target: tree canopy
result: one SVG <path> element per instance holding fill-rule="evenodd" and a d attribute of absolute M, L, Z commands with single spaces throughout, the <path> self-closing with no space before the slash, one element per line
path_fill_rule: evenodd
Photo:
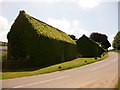
<path fill-rule="evenodd" d="M 119 31 L 114 38 L 113 43 L 113 45 L 112 45 L 114 49 L 119 49 L 120 51 L 120 31 Z"/>
<path fill-rule="evenodd" d="M 0 46 L 7 46 L 7 42 L 4 42 L 0 41 Z"/>
<path fill-rule="evenodd" d="M 97 33 L 93 32 L 90 36 L 90 38 L 96 42 L 98 42 L 104 49 L 108 49 L 111 45 L 108 40 L 108 38 L 105 34 Z"/>
<path fill-rule="evenodd" d="M 74 35 L 69 35 L 73 40 L 77 40 L 76 36 Z"/>

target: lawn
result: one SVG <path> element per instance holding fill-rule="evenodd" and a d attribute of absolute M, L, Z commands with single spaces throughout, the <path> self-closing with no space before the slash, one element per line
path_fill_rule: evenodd
<path fill-rule="evenodd" d="M 0 77 L 2 79 L 9 79 L 21 77 L 29 76 L 42 74 L 47 73 L 58 71 L 63 70 L 65 70 L 78 67 L 88 64 L 96 62 L 104 59 L 108 57 L 108 56 L 107 52 L 104 56 L 102 54 L 100 59 L 100 57 L 96 58 L 98 59 L 92 58 L 78 58 L 71 61 L 69 61 L 62 63 L 50 66 L 45 68 L 40 68 L 42 69 L 36 68 L 37 69 L 33 68 L 33 70 L 29 69 L 31 70 L 23 70 L 9 71 L 1 72 L 0 75 L 1 73 L 2 77 Z M 59 68 L 60 67 L 62 68 Z"/>

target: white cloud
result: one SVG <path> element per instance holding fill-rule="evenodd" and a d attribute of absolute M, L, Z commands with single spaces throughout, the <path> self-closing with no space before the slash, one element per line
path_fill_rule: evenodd
<path fill-rule="evenodd" d="M 0 0 L 0 2 L 37 2 L 44 3 L 42 2 L 46 3 L 50 3 L 61 2 L 59 3 L 64 2 L 62 3 L 67 2 L 79 2 L 81 0 Z M 119 2 L 119 0 L 100 0 L 102 2 Z M 88 0 L 87 1 L 91 2 L 89 1 L 93 2 L 93 0 Z M 94 0 L 95 2 L 99 0 L 95 0 Z M 85 1 L 86 1 L 86 0 L 82 0 Z"/>
<path fill-rule="evenodd" d="M 109 46 L 109 49 L 113 49 L 112 44 L 112 43 L 114 39 L 115 34 L 109 35 L 111 34 L 106 35 L 108 36 L 108 41 L 110 42 L 111 46 L 110 48 Z"/>
<path fill-rule="evenodd" d="M 62 3 L 67 2 L 74 2 L 76 0 L 0 0 L 1 3 L 1 1 L 4 2 L 33 2 L 46 3 L 55 3 L 58 2 L 56 3 L 61 2 L 59 3 L 64 2 Z"/>
<path fill-rule="evenodd" d="M 84 34 L 88 36 L 89 32 L 88 34 L 88 31 L 87 31 L 82 28 L 81 27 L 80 22 L 77 20 L 68 20 L 64 18 L 60 19 L 56 19 L 48 18 L 47 23 L 65 32 L 68 34 L 72 34 L 76 36 L 78 38 L 82 36 Z"/>
<path fill-rule="evenodd" d="M 7 31 L 0 32 L 1 33 L 0 36 L 0 41 L 7 41 L 7 35 L 8 31 L 6 30 Z"/>
<path fill-rule="evenodd" d="M 64 0 L 0 0 L 0 2 L 36 2 L 45 3 L 49 3 L 60 2 L 64 2 Z"/>
<path fill-rule="evenodd" d="M 0 17 L 0 41 L 7 41 L 7 37 L 6 39 L 7 35 L 8 31 L 9 33 L 10 28 L 13 23 L 13 21 L 9 23 L 7 19 L 5 17 L 1 16 Z"/>
<path fill-rule="evenodd" d="M 90 9 L 94 8 L 99 5 L 101 1 L 104 1 L 102 0 L 0 0 L 0 2 L 33 2 L 46 3 L 74 3 L 80 6 L 81 8 L 86 9 Z"/>
<path fill-rule="evenodd" d="M 8 25 L 8 20 L 5 18 L 1 16 L 0 17 L 0 29 L 7 29 Z"/>
<path fill-rule="evenodd" d="M 112 45 L 113 39 L 114 41 L 115 34 L 111 34 L 113 35 L 108 35 L 108 39 Z"/>
<path fill-rule="evenodd" d="M 78 0 L 78 4 L 79 4 L 81 8 L 86 9 L 90 9 L 95 7 L 99 5 L 101 1 L 102 0 Z"/>

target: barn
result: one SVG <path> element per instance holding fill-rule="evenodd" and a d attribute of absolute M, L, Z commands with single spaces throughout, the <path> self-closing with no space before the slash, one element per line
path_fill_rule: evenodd
<path fill-rule="evenodd" d="M 77 49 L 79 54 L 83 57 L 96 57 L 101 56 L 101 55 L 104 51 L 105 50 L 96 43 L 96 42 L 84 35 L 76 41 L 77 45 Z"/>
<path fill-rule="evenodd" d="M 19 61 L 22 63 L 26 63 L 25 62 L 29 65 L 30 62 L 33 66 L 46 66 L 62 62 L 76 58 L 77 51 L 77 47 L 76 42 L 71 39 L 66 33 L 54 27 L 27 14 L 26 13 L 26 12 L 22 10 L 14 22 L 7 36 L 8 40 L 8 60 L 11 60 L 16 62 Z"/>

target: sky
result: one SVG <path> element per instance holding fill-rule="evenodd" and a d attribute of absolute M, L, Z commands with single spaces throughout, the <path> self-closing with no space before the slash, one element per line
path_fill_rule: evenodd
<path fill-rule="evenodd" d="M 96 32 L 100 33 L 105 34 L 108 36 L 108 40 L 112 43 L 114 37 L 118 31 L 118 1 L 120 0 L 0 0 L 0 41 L 7 41 L 7 34 L 10 30 L 11 26 L 14 22 L 18 15 L 20 10 L 25 10 L 25 12 L 34 17 L 51 25 L 67 33 L 68 34 L 72 34 L 79 38 L 84 34 L 89 37 L 92 32 Z"/>

